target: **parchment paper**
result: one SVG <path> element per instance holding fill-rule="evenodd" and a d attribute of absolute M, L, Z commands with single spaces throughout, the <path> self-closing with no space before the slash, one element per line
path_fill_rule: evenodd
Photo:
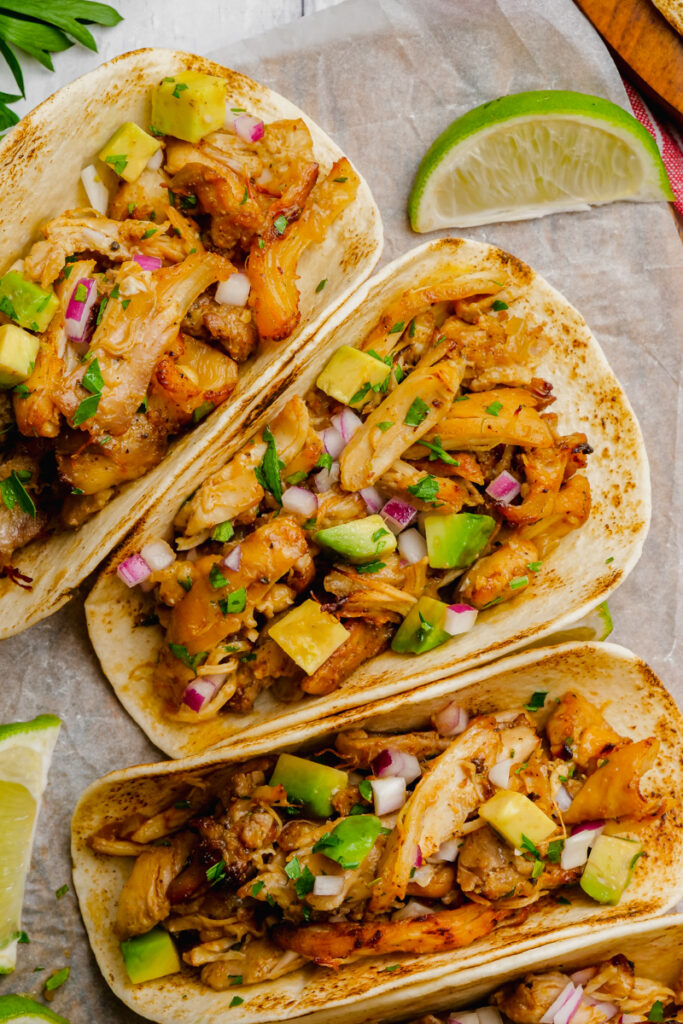
<path fill-rule="evenodd" d="M 569 0 L 349 0 L 340 6 L 209 56 L 251 74 L 301 105 L 336 139 L 367 177 L 383 212 L 386 236 L 385 261 L 424 240 L 410 232 L 405 214 L 407 196 L 418 161 L 436 135 L 468 108 L 506 93 L 535 88 L 569 88 L 602 95 L 628 108 L 618 73 L 597 34 Z M 644 430 L 652 471 L 654 510 L 652 530 L 639 566 L 610 602 L 616 622 L 613 637 L 645 658 L 683 705 L 680 654 L 681 595 L 679 510 L 683 502 L 683 473 L 675 471 L 679 440 L 683 251 L 668 207 L 622 203 L 585 212 L 470 230 L 469 236 L 501 246 L 530 263 L 584 313 L 630 397 Z M 78 795 L 89 782 L 109 770 L 159 756 L 115 701 L 88 645 L 80 595 L 51 619 L 0 645 L 1 718 L 5 722 L 52 710 L 65 721 L 51 771 L 27 888 L 24 923 L 32 944 L 20 947 L 16 974 L 0 981 L 0 992 L 38 992 L 48 972 L 69 963 L 72 974 L 51 1005 L 75 1023 L 140 1020 L 112 997 L 91 956 L 72 891 L 58 901 L 54 891 L 70 880 L 69 819 Z"/>

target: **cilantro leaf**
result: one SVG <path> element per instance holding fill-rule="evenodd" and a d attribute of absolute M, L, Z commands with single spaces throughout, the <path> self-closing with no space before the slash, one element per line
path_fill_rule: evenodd
<path fill-rule="evenodd" d="M 186 83 L 177 83 L 175 86 L 172 94 L 174 98 L 180 98 L 181 91 L 187 90 L 188 86 Z"/>
<path fill-rule="evenodd" d="M 254 469 L 257 480 L 265 490 L 271 493 L 280 506 L 282 502 L 282 486 L 280 472 L 282 466 L 278 458 L 275 440 L 270 428 L 266 426 L 263 431 L 263 438 L 266 443 L 267 447 L 260 465 Z"/>
<path fill-rule="evenodd" d="M 231 539 L 234 534 L 234 528 L 231 521 L 227 520 L 217 525 L 214 529 L 211 536 L 213 540 L 223 543 Z"/>
<path fill-rule="evenodd" d="M 390 429 L 394 425 L 393 421 L 383 421 L 377 424 L 378 427 L 383 433 Z"/>
<path fill-rule="evenodd" d="M 532 854 L 537 858 L 540 858 L 540 854 L 538 849 L 534 843 L 526 836 L 522 832 L 522 837 L 521 848 L 526 851 Z"/>
<path fill-rule="evenodd" d="M 421 398 L 416 397 L 408 410 L 404 419 L 404 424 L 412 426 L 418 426 L 422 423 L 429 413 L 429 407 Z"/>
<path fill-rule="evenodd" d="M 102 395 L 98 393 L 90 396 L 82 401 L 79 405 L 73 419 L 73 426 L 78 426 L 86 420 L 95 415 Z"/>
<path fill-rule="evenodd" d="M 421 500 L 428 502 L 435 500 L 439 492 L 439 484 L 435 477 L 431 475 L 427 475 L 418 481 L 416 484 L 408 486 L 407 490 L 414 496 Z"/>
<path fill-rule="evenodd" d="M 98 359 L 94 358 L 90 363 L 81 381 L 82 386 L 93 395 L 100 395 L 104 386 L 104 382 L 99 365 Z"/>
<path fill-rule="evenodd" d="M 376 573 L 385 567 L 386 563 L 379 561 L 372 562 L 361 565 L 357 565 L 355 568 L 358 573 Z"/>
<path fill-rule="evenodd" d="M 246 604 L 246 589 L 242 587 L 228 594 L 227 598 L 220 599 L 218 603 L 221 610 L 224 615 L 231 613 L 239 613 L 245 610 Z"/>
<path fill-rule="evenodd" d="M 554 840 L 549 843 L 547 853 L 547 859 L 552 863 L 557 863 L 560 861 L 564 845 L 564 840 L 558 839 L 559 840 Z"/>
<path fill-rule="evenodd" d="M 505 310 L 509 308 L 508 304 L 502 300 L 496 299 L 491 306 L 494 311 L 500 311 Z"/>
<path fill-rule="evenodd" d="M 354 394 L 349 401 L 349 405 L 357 404 L 358 402 L 362 401 L 371 389 L 371 385 L 370 382 L 365 382 Z"/>
<path fill-rule="evenodd" d="M 288 225 L 288 221 L 286 217 L 282 214 L 276 218 L 273 223 L 273 226 L 278 235 L 283 235 L 285 230 Z"/>
<path fill-rule="evenodd" d="M 315 880 L 314 876 L 308 867 L 305 867 L 298 878 L 294 881 L 294 887 L 298 897 L 302 899 L 313 890 Z"/>
<path fill-rule="evenodd" d="M 168 646 L 172 654 L 185 665 L 196 673 L 197 667 L 205 662 L 210 652 L 206 651 L 199 652 L 191 656 L 186 646 L 172 643 Z"/>
<path fill-rule="evenodd" d="M 436 436 L 433 442 L 429 442 L 423 439 L 418 443 L 430 450 L 429 460 L 434 461 L 438 459 L 450 465 L 457 467 L 460 465 L 460 462 L 452 457 L 442 446 L 440 437 Z"/>
<path fill-rule="evenodd" d="M 322 279 L 318 284 L 316 287 L 315 292 L 317 293 L 321 292 L 324 288 L 326 284 L 328 279 Z"/>
<path fill-rule="evenodd" d="M 364 800 L 372 803 L 373 795 L 372 788 L 370 782 L 366 779 L 362 779 L 359 784 L 359 791 Z"/>
<path fill-rule="evenodd" d="M 394 324 L 390 329 L 388 333 L 391 334 L 400 333 L 404 330 L 404 326 L 405 326 L 403 321 Z"/>
<path fill-rule="evenodd" d="M 486 412 L 493 416 L 497 416 L 502 408 L 502 403 L 497 400 L 488 405 L 486 408 Z"/>
<path fill-rule="evenodd" d="M 648 1021 L 656 1023 L 664 1021 L 663 1005 L 660 1000 L 656 1000 L 653 1004 L 648 1014 Z"/>
<path fill-rule="evenodd" d="M 44 985 L 44 990 L 47 992 L 55 990 L 65 983 L 69 977 L 70 973 L 70 968 L 67 966 L 54 973 L 52 976 L 47 979 Z"/>
<path fill-rule="evenodd" d="M 110 155 L 105 158 L 105 162 L 112 166 L 117 175 L 121 176 L 128 163 L 128 157 L 124 154 L 120 154 L 116 155 Z"/>
<path fill-rule="evenodd" d="M 27 471 L 18 471 L 13 470 L 8 478 L 0 481 L 0 497 L 7 508 L 11 510 L 16 504 L 23 511 L 36 519 L 36 507 L 31 497 L 23 485 L 22 479 L 26 480 L 30 479 L 31 474 L 26 475 Z"/>
<path fill-rule="evenodd" d="M 206 870 L 206 878 L 210 885 L 214 886 L 227 877 L 225 861 L 222 859 Z"/>
<path fill-rule="evenodd" d="M 528 703 L 524 706 L 527 711 L 534 712 L 540 710 L 544 706 L 548 691 L 535 691 L 532 695 Z"/>
<path fill-rule="evenodd" d="M 209 583 L 213 589 L 220 589 L 228 585 L 229 581 L 223 574 L 217 563 L 214 563 L 209 572 Z"/>

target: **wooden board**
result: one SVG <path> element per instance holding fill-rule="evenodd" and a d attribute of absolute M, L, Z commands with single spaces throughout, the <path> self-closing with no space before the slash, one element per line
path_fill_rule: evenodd
<path fill-rule="evenodd" d="M 575 0 L 578 6 L 593 24 L 610 48 L 621 70 L 641 92 L 656 103 L 677 122 L 683 125 L 683 40 L 650 0 Z"/>

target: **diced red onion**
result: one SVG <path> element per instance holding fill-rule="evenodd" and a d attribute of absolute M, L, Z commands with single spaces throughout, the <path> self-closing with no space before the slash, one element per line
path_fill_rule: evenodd
<path fill-rule="evenodd" d="M 495 1007 L 487 1006 L 481 1007 L 477 1010 L 477 1015 L 479 1019 L 479 1024 L 502 1024 L 502 1020 L 501 1015 Z"/>
<path fill-rule="evenodd" d="M 314 482 L 317 492 L 322 493 L 330 489 L 335 482 L 339 480 L 340 474 L 340 467 L 339 463 L 334 461 L 329 469 L 323 468 L 314 476 Z"/>
<path fill-rule="evenodd" d="M 242 553 L 240 544 L 238 544 L 223 558 L 222 563 L 225 567 L 234 571 L 240 570 Z"/>
<path fill-rule="evenodd" d="M 362 425 L 362 420 L 348 407 L 344 407 L 342 412 L 331 417 L 331 423 L 339 432 L 346 443 L 348 443 L 356 432 Z"/>
<path fill-rule="evenodd" d="M 583 990 L 581 986 L 578 986 L 573 994 L 567 1000 L 560 1009 L 556 1013 L 553 1018 L 553 1024 L 570 1024 L 571 1020 L 581 1004 L 583 997 Z"/>
<path fill-rule="evenodd" d="M 282 499 L 282 506 L 287 511 L 300 516 L 306 519 L 313 517 L 317 511 L 318 507 L 318 500 L 316 495 L 307 489 L 295 485 L 288 488 L 283 492 Z"/>
<path fill-rule="evenodd" d="M 598 1000 L 584 994 L 583 1000 L 584 1004 L 591 1006 L 604 1015 L 606 1020 L 612 1019 L 618 1012 L 618 1007 L 614 1004 Z"/>
<path fill-rule="evenodd" d="M 422 887 L 429 885 L 433 879 L 435 870 L 434 865 L 426 864 L 415 870 L 411 877 L 411 881 Z"/>
<path fill-rule="evenodd" d="M 182 700 L 190 709 L 196 712 L 200 711 L 215 695 L 225 679 L 225 675 L 215 675 L 195 678 L 185 689 Z"/>
<path fill-rule="evenodd" d="M 573 983 L 569 981 L 545 1012 L 541 1018 L 541 1024 L 553 1024 L 555 1016 L 558 1012 L 575 994 L 576 990 Z"/>
<path fill-rule="evenodd" d="M 419 869 L 423 864 L 424 860 L 420 846 L 418 845 L 416 849 L 416 853 L 415 857 L 414 866 Z"/>
<path fill-rule="evenodd" d="M 360 493 L 364 501 L 369 512 L 373 514 L 379 512 L 383 504 L 383 499 L 375 487 L 371 486 L 360 490 Z"/>
<path fill-rule="evenodd" d="M 381 509 L 380 513 L 390 530 L 397 535 L 411 525 L 417 516 L 417 509 L 408 503 L 400 499 L 394 498 L 390 498 Z"/>
<path fill-rule="evenodd" d="M 587 967 L 589 968 L 582 969 L 575 972 L 570 975 L 570 980 L 576 985 L 581 985 L 583 986 L 597 974 L 598 969 L 595 967 Z"/>
<path fill-rule="evenodd" d="M 458 856 L 460 847 L 462 840 L 456 838 L 444 842 L 435 853 L 428 858 L 430 863 L 456 862 Z"/>
<path fill-rule="evenodd" d="M 566 812 L 569 808 L 572 802 L 572 798 L 565 786 L 561 784 L 555 795 L 555 800 L 561 812 Z"/>
<path fill-rule="evenodd" d="M 139 553 L 132 555 L 119 564 L 117 568 L 117 574 L 122 581 L 129 587 L 136 586 L 151 575 L 151 569 Z"/>
<path fill-rule="evenodd" d="M 402 532 L 398 535 L 398 549 L 401 556 L 404 560 L 410 564 L 415 564 L 421 561 L 427 554 L 427 546 L 425 540 L 417 529 L 409 529 Z"/>
<path fill-rule="evenodd" d="M 504 789 L 508 787 L 509 781 L 510 770 L 514 762 L 512 758 L 508 758 L 498 762 L 489 770 L 488 775 L 489 781 L 495 786 L 499 788 Z"/>
<path fill-rule="evenodd" d="M 346 443 L 338 429 L 334 427 L 329 427 L 323 431 L 322 436 L 324 446 L 327 453 L 334 459 L 338 459 L 344 449 Z"/>
<path fill-rule="evenodd" d="M 164 152 L 162 147 L 160 146 L 152 156 L 148 160 L 146 167 L 151 170 L 156 170 L 160 168 L 164 159 Z"/>
<path fill-rule="evenodd" d="M 584 829 L 568 837 L 565 841 L 560 862 L 563 870 L 571 870 L 581 866 L 586 863 L 589 853 L 589 849 L 593 844 L 596 837 L 602 832 L 604 825 L 591 829 Z"/>
<path fill-rule="evenodd" d="M 519 495 L 521 489 L 521 485 L 519 481 L 507 471 L 503 471 L 486 487 L 486 493 L 495 500 L 503 504 L 509 504 L 513 499 Z"/>
<path fill-rule="evenodd" d="M 173 550 L 167 542 L 163 540 L 159 540 L 145 545 L 141 548 L 140 554 L 149 567 L 153 572 L 162 570 L 168 568 L 175 560 L 175 555 Z"/>
<path fill-rule="evenodd" d="M 469 713 L 463 708 L 453 701 L 448 704 L 433 716 L 433 720 L 435 727 L 440 735 L 447 736 L 457 735 L 464 731 L 468 724 L 469 720 Z"/>
<path fill-rule="evenodd" d="M 343 875 L 320 875 L 315 877 L 313 891 L 313 896 L 336 896 L 341 894 L 343 890 L 345 880 Z"/>
<path fill-rule="evenodd" d="M 403 777 L 389 777 L 370 780 L 373 793 L 375 812 L 379 817 L 399 809 L 404 805 L 406 798 L 406 783 Z"/>
<path fill-rule="evenodd" d="M 109 192 L 97 169 L 94 165 L 87 165 L 81 172 L 80 176 L 91 207 L 102 215 L 106 215 L 109 201 Z"/>
<path fill-rule="evenodd" d="M 573 827 L 572 831 L 572 835 L 576 835 L 583 832 L 588 831 L 594 832 L 597 834 L 603 829 L 605 824 L 604 820 L 596 820 L 591 822 L 584 822 Z"/>
<path fill-rule="evenodd" d="M 408 920 L 413 918 L 431 915 L 435 913 L 434 908 L 422 903 L 417 900 L 411 899 L 402 907 L 392 915 L 392 921 Z"/>
<path fill-rule="evenodd" d="M 251 285 L 248 276 L 243 273 L 238 272 L 230 275 L 226 280 L 219 283 L 215 292 L 215 300 L 220 304 L 242 307 L 246 305 L 250 292 Z"/>
<path fill-rule="evenodd" d="M 395 748 L 388 748 L 381 751 L 375 758 L 372 763 L 374 773 L 380 778 L 402 777 L 408 784 L 421 776 L 421 769 L 417 757 L 409 753 L 403 752 Z"/>
<path fill-rule="evenodd" d="M 161 258 L 153 256 L 149 256 L 141 253 L 136 253 L 133 257 L 134 261 L 138 263 L 141 268 L 146 271 L 154 271 L 161 268 L 163 262 Z"/>
<path fill-rule="evenodd" d="M 98 294 L 95 280 L 91 278 L 81 278 L 73 288 L 67 307 L 65 318 L 65 326 L 66 334 L 70 341 L 83 342 L 87 328 L 90 311 L 97 300 Z M 75 296 L 81 285 L 86 289 L 86 296 L 84 300 L 78 300 Z"/>
<path fill-rule="evenodd" d="M 241 114 L 233 120 L 233 128 L 236 134 L 247 143 L 253 143 L 258 141 L 264 136 L 265 127 L 263 121 L 247 114 Z"/>
<path fill-rule="evenodd" d="M 457 603 L 449 606 L 445 614 L 443 625 L 443 629 L 452 636 L 459 635 L 469 631 L 474 626 L 478 613 L 477 609 L 465 604 Z"/>

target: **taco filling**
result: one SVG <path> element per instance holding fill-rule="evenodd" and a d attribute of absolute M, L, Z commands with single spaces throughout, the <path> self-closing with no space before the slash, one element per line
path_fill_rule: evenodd
<path fill-rule="evenodd" d="M 358 348 L 343 345 L 331 356 L 305 400 L 294 396 L 275 419 L 186 500 L 175 518 L 175 547 L 156 539 L 117 567 L 122 581 L 154 591 L 154 608 L 145 619 L 161 622 L 165 638 L 153 681 L 170 714 L 188 722 L 225 712 L 249 712 L 259 694 L 273 685 L 280 701 L 333 692 L 358 667 L 388 647 L 399 653 L 422 654 L 471 629 L 480 612 L 532 589 L 556 543 L 585 522 L 590 512 L 590 485 L 583 470 L 591 450 L 584 433 L 561 434 L 550 408 L 554 400 L 552 383 L 533 375 L 544 346 L 541 326 L 530 324 L 504 281 L 443 271 L 437 281 L 404 293 L 386 311 Z"/>
<path fill-rule="evenodd" d="M 317 752 L 300 756 L 287 753 L 174 774 L 149 815 L 138 813 L 108 823 L 88 840 L 96 854 L 136 858 L 119 896 L 115 927 L 131 981 L 146 980 L 184 969 L 214 990 L 276 978 L 309 962 L 328 968 L 362 957 L 445 951 L 465 947 L 503 923 L 515 923 L 541 900 L 567 904 L 577 897 L 577 887 L 600 904 L 617 904 L 644 854 L 642 828 L 666 810 L 660 794 L 640 791 L 641 779 L 657 758 L 657 739 L 632 741 L 618 734 L 595 706 L 579 694 L 568 692 L 546 705 L 546 693 L 534 693 L 523 708 L 472 716 L 451 703 L 435 714 L 431 730 L 394 735 L 370 734 L 360 729 L 340 733 Z M 146 955 L 148 947 L 161 952 L 160 962 Z"/>
<path fill-rule="evenodd" d="M 168 77 L 152 92 L 152 123 L 146 131 L 131 121 L 121 126 L 81 174 L 90 206 L 64 212 L 42 226 L 43 237 L 0 280 L 0 565 L 9 576 L 12 557 L 24 545 L 50 530 L 77 527 L 104 506 L 123 483 L 140 477 L 163 459 L 171 438 L 187 430 L 228 399 L 237 385 L 239 367 L 265 342 L 286 339 L 300 322 L 297 264 L 304 249 L 322 241 L 332 222 L 354 199 L 360 180 L 345 158 L 324 173 L 316 162 L 310 132 L 301 118 L 265 123 L 230 103 L 223 79 L 195 71 Z"/>
<path fill-rule="evenodd" d="M 683 970 L 672 989 L 636 971 L 632 962 L 623 954 L 618 954 L 601 963 L 571 972 L 560 969 L 528 974 L 521 979 L 507 984 L 491 995 L 492 1005 L 473 1010 L 423 1016 L 413 1024 L 502 1024 L 506 1020 L 516 1024 L 602 1024 L 610 1020 L 625 1024 L 640 1024 L 646 1022 L 683 1021 Z"/>

